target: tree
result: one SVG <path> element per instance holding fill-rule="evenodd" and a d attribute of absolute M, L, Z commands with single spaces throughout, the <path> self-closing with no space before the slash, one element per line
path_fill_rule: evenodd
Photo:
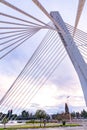
<path fill-rule="evenodd" d="M 7 117 L 9 120 L 11 119 L 12 115 L 12 110 L 8 110 Z"/>
<path fill-rule="evenodd" d="M 81 111 L 81 117 L 86 118 L 87 118 L 87 113 L 83 108 L 83 111 Z"/>
<path fill-rule="evenodd" d="M 4 125 L 4 130 L 6 127 L 6 123 L 8 122 L 8 118 L 4 117 L 2 121 L 2 122 Z"/>
<path fill-rule="evenodd" d="M 76 113 L 74 111 L 71 113 L 71 117 L 74 118 L 76 117 Z"/>
<path fill-rule="evenodd" d="M 79 112 L 76 112 L 76 118 L 80 118 L 80 116 L 81 116 Z"/>
<path fill-rule="evenodd" d="M 35 114 L 36 118 L 39 119 L 40 119 L 40 128 L 41 126 L 41 119 L 45 119 L 47 114 L 46 113 L 44 110 L 37 110 Z"/>
<path fill-rule="evenodd" d="M 21 114 L 22 118 L 24 119 L 28 119 L 29 117 L 29 113 L 25 110 L 23 110 Z"/>
<path fill-rule="evenodd" d="M 50 116 L 47 114 L 46 115 L 46 119 L 48 123 L 50 119 Z"/>
<path fill-rule="evenodd" d="M 0 119 L 1 121 L 3 117 L 3 113 L 1 112 L 0 112 Z"/>
<path fill-rule="evenodd" d="M 65 113 L 68 114 L 69 114 L 69 110 L 68 105 L 69 104 L 65 103 Z"/>

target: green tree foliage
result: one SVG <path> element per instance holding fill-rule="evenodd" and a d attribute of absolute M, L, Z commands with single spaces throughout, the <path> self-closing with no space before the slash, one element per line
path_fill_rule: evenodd
<path fill-rule="evenodd" d="M 76 118 L 78 118 L 78 120 L 81 116 L 80 112 L 76 112 Z"/>
<path fill-rule="evenodd" d="M 41 119 L 42 117 L 42 119 L 46 118 L 46 114 L 47 115 L 45 111 L 43 110 L 37 110 L 35 114 L 35 115 L 37 119 Z"/>
<path fill-rule="evenodd" d="M 35 117 L 38 119 L 40 119 L 40 128 L 41 126 L 41 119 L 45 119 L 47 114 L 46 113 L 44 110 L 37 110 L 35 114 Z"/>
<path fill-rule="evenodd" d="M 46 115 L 46 119 L 48 123 L 50 118 L 50 117 L 47 113 Z"/>
<path fill-rule="evenodd" d="M 8 118 L 4 117 L 2 121 L 2 122 L 4 126 L 5 129 L 6 127 L 6 123 L 8 122 Z"/>
<path fill-rule="evenodd" d="M 29 113 L 25 110 L 23 110 L 21 114 L 22 118 L 25 119 L 29 118 Z"/>
<path fill-rule="evenodd" d="M 71 113 L 71 117 L 74 118 L 76 117 L 76 113 L 74 111 Z"/>
<path fill-rule="evenodd" d="M 9 120 L 12 118 L 12 110 L 8 110 L 7 117 Z"/>
<path fill-rule="evenodd" d="M 57 120 L 60 122 L 62 119 L 62 118 L 61 114 L 57 113 L 58 114 L 53 114 L 52 117 L 52 119 Z"/>
<path fill-rule="evenodd" d="M 86 118 L 87 118 L 87 111 L 84 110 L 84 108 L 82 112 L 81 110 L 81 117 Z"/>

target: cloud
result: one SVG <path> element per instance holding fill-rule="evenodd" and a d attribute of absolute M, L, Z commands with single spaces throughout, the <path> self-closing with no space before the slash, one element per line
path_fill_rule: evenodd
<path fill-rule="evenodd" d="M 70 77 L 68 78 L 71 72 L 73 75 L 73 71 L 71 71 L 68 74 L 67 78 L 63 75 L 63 71 L 62 73 L 57 73 L 61 71 L 59 67 L 55 72 L 45 84 L 45 85 L 41 87 L 41 88 L 37 93 L 32 99 L 31 102 L 28 103 L 28 97 L 31 98 L 28 95 L 28 91 L 26 86 L 25 87 L 24 89 L 27 90 L 26 92 L 23 96 L 22 91 L 20 92 L 22 93 L 17 92 L 16 94 L 15 93 L 16 98 L 12 98 L 12 100 L 13 101 L 9 100 L 8 104 L 6 104 L 1 108 L 6 108 L 3 110 L 7 110 L 11 108 L 16 113 L 20 113 L 23 109 L 27 110 L 31 110 L 31 111 L 35 112 L 35 110 L 40 109 L 45 109 L 48 113 L 52 113 L 54 111 L 55 113 L 58 112 L 64 111 L 64 105 L 66 101 L 67 103 L 67 96 L 70 96 L 68 100 L 68 102 L 70 106 L 70 110 L 72 111 L 77 110 L 81 107 L 81 108 L 85 108 L 85 105 L 82 91 L 81 87 L 79 86 L 78 86 L 78 82 L 76 81 L 76 77 L 73 76 L 75 78 Z M 15 74 L 12 78 L 12 75 L 3 75 L 1 76 L 2 82 L 3 84 L 0 86 L 7 86 L 7 89 L 10 87 L 15 78 Z M 5 93 L 6 89 L 5 87 L 5 90 L 2 87 L 2 92 Z M 19 97 L 22 97 L 23 100 L 19 99 Z M 60 76 L 60 83 L 58 79 L 59 79 Z M 27 93 L 26 98 L 25 95 L 26 93 Z M 22 86 L 21 89 L 22 89 L 24 88 Z M 16 97 L 17 93 L 18 93 L 18 97 L 17 95 Z M 20 105 L 20 101 L 22 102 Z M 12 102 L 13 102 L 14 103 L 10 103 Z M 61 70 L 62 72 L 62 69 Z M 80 82 L 79 84 L 80 85 Z"/>
<path fill-rule="evenodd" d="M 18 97 L 16 97 L 16 101 L 17 101 L 15 105 L 14 101 L 13 99 L 13 103 L 9 103 L 2 107 L 5 112 L 9 110 L 7 109 L 13 109 L 14 114 L 15 113 L 20 113 L 23 109 L 24 111 L 24 109 L 34 113 L 37 109 L 42 109 L 46 110 L 46 112 L 50 114 L 54 113 L 58 113 L 59 111 L 59 113 L 64 111 L 64 106 L 65 102 L 68 102 L 70 110 L 71 111 L 78 111 L 84 109 L 82 108 L 86 108 L 85 105 L 84 99 L 82 93 L 82 92 L 78 87 L 78 86 L 73 87 L 73 85 L 68 84 L 68 86 L 62 86 L 58 84 L 54 82 L 51 82 L 49 79 L 49 82 L 48 80 L 44 86 L 42 86 L 42 87 L 32 99 L 31 102 L 28 103 L 28 97 L 27 99 L 27 103 L 26 101 L 26 97 L 24 100 L 22 104 L 20 104 L 18 103 L 22 100 L 20 98 L 18 102 Z M 2 86 L 7 86 L 7 90 L 11 85 L 14 80 L 16 78 L 11 76 L 4 77 L 6 76 L 0 76 L 0 79 L 2 79 L 2 84 L 3 82 Z M 2 89 L 3 94 L 6 91 L 6 87 Z M 21 93 L 20 92 L 19 96 L 22 97 Z M 71 96 L 68 98 L 67 100 L 67 96 Z M 68 88 L 69 86 L 70 88 L 70 89 Z M 2 77 L 4 78 L 1 78 Z"/>
<path fill-rule="evenodd" d="M 2 75 L 0 75 L 0 82 L 1 80 L 0 85 L 0 99 L 3 97 L 7 90 L 8 90 L 15 79 L 15 76 L 10 75 L 12 76 Z"/>
<path fill-rule="evenodd" d="M 32 94 L 33 89 L 32 92 L 30 89 L 32 88 L 32 84 L 29 85 L 28 81 L 27 84 L 23 86 L 22 84 L 21 87 L 19 85 L 15 87 L 16 89 L 17 90 L 9 93 L 13 94 L 12 93 L 14 94 L 9 97 L 11 98 L 7 98 L 8 100 L 7 104 L 5 103 L 2 108 L 2 110 L 6 111 L 11 108 L 15 112 L 19 112 L 24 109 L 29 109 L 33 108 L 33 110 L 35 110 L 39 108 L 49 111 L 49 113 L 53 111 L 54 109 L 55 113 L 57 110 L 60 111 L 64 110 L 64 105 L 67 100 L 66 96 L 70 96 L 69 101 L 70 107 L 71 105 L 74 110 L 81 106 L 85 106 L 84 100 L 83 99 L 83 95 L 79 80 L 75 71 L 68 57 L 66 57 L 62 64 L 58 66 L 58 67 L 49 79 L 45 84 L 39 91 L 31 101 L 30 103 L 30 101 L 31 97 L 29 92 L 31 91 Z M 18 58 L 19 53 L 16 54 L 14 54 L 14 58 L 10 57 L 10 65 L 8 61 L 5 62 L 6 64 L 2 66 L 1 67 L 1 77 L 2 81 L 1 83 L 2 89 L 2 93 L 5 93 L 7 89 L 3 90 L 4 86 L 8 88 L 16 78 L 19 73 L 22 69 L 25 63 L 25 59 L 21 59 L 19 62 L 20 56 Z M 33 76 L 29 77 L 27 77 L 31 79 L 29 80 L 34 82 L 33 87 L 34 90 L 36 84 L 35 83 L 34 81 L 38 79 L 38 77 L 35 77 L 34 73 Z M 80 100 L 77 100 L 77 96 L 78 98 Z M 28 52 L 29 51 L 25 52 L 28 53 Z M 41 78 L 40 76 L 39 79 Z M 4 75 L 3 73 L 4 71 Z M 22 55 L 23 57 L 23 54 Z M 5 67 L 6 66 L 8 67 Z M 38 89 L 38 86 L 37 87 Z"/>
<path fill-rule="evenodd" d="M 25 109 L 30 109 L 32 108 L 34 110 L 40 108 L 42 108 L 46 110 L 50 113 L 64 110 L 64 104 L 67 100 L 66 96 L 70 96 L 70 98 L 68 100 L 70 107 L 71 109 L 72 107 L 72 111 L 75 110 L 85 108 L 85 105 L 82 91 L 80 83 L 77 75 L 68 57 L 61 63 L 63 64 L 59 65 L 55 72 L 54 72 L 50 78 L 46 83 L 39 91 L 33 99 L 30 104 L 25 105 L 26 99 L 25 95 L 21 92 L 19 94 L 20 97 L 22 97 L 18 102 L 19 104 L 20 100 L 24 98 L 22 105 L 20 103 L 19 107 L 12 98 L 12 101 L 14 101 L 13 104 L 9 104 L 11 103 L 6 104 L 6 110 L 11 107 L 13 109 L 17 111 L 15 112 Z M 40 31 L 24 44 L 18 48 L 9 55 L 3 60 L 0 63 L 0 100 L 2 97 L 14 81 L 29 59 L 43 38 L 45 34 L 45 31 Z M 43 13 L 40 14 L 37 8 L 31 1 L 28 1 L 28 3 L 24 2 L 24 4 L 21 4 L 15 0 L 15 2 L 10 0 L 13 4 L 21 8 L 25 8 L 26 11 L 31 12 L 32 12 L 32 14 L 39 18 L 42 18 L 43 21 L 48 21 L 48 18 L 44 17 L 43 18 Z M 61 8 L 62 3 L 61 0 L 59 5 L 55 4 L 55 7 L 53 7 L 53 4 L 57 2 L 56 0 L 51 3 L 50 1 L 47 1 L 43 2 L 43 3 L 50 13 L 50 11 L 55 9 L 56 10 L 58 9 L 62 11 L 62 14 L 63 18 L 69 21 L 69 18 L 71 23 L 74 21 L 66 15 L 65 16 L 65 12 L 66 10 L 66 14 L 69 12 L 68 16 L 71 14 L 70 13 L 70 12 L 65 9 L 64 11 L 64 8 Z M 22 15 L 18 13 L 18 14 L 13 11 L 4 6 L 3 7 L 0 5 L 2 12 L 10 13 L 12 15 L 17 14 L 17 16 L 24 17 L 22 18 L 29 19 Z M 29 8 L 29 3 L 31 6 L 31 4 L 36 8 Z M 50 6 L 48 8 L 47 4 L 48 6 L 47 2 L 49 3 L 50 2 Z M 26 90 L 28 93 L 28 91 L 27 87 L 25 85 Z M 16 97 L 16 101 L 20 98 Z M 23 89 L 22 86 L 19 90 Z M 68 6 L 69 7 L 74 6 L 70 4 L 72 6 Z M 34 77 L 32 77 L 33 79 L 31 80 L 34 80 Z M 65 7 L 66 9 L 67 7 L 67 6 Z M 37 12 L 36 14 L 34 13 Z M 74 13 L 73 16 L 74 18 Z"/>

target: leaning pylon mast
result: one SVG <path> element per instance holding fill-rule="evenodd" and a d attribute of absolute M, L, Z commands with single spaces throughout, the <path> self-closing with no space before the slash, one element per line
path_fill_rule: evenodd
<path fill-rule="evenodd" d="M 76 71 L 80 80 L 82 88 L 84 95 L 84 96 L 86 103 L 87 106 L 87 65 L 84 60 L 81 54 L 76 45 L 76 44 L 70 34 L 64 22 L 63 21 L 63 20 L 58 12 L 51 12 L 51 15 L 64 31 L 66 33 L 62 34 L 60 31 L 60 34 L 58 30 L 58 34 L 59 34 L 63 44 L 68 54 L 68 56 L 69 56 Z"/>
<path fill-rule="evenodd" d="M 41 10 L 52 22 L 56 25 L 59 31 L 62 31 L 62 33 L 64 33 L 61 27 L 60 27 L 58 23 L 56 23 L 56 22 L 50 15 L 47 11 L 41 4 L 38 0 L 32 0 Z"/>
<path fill-rule="evenodd" d="M 85 3 L 86 0 L 79 0 L 77 12 L 75 20 L 75 25 L 74 26 L 73 37 L 75 35 L 76 29 L 77 27 L 82 13 Z M 56 22 L 50 15 L 47 11 L 41 4 L 38 0 L 32 0 L 42 11 L 52 22 L 56 25 L 58 29 L 64 33 L 62 29 L 59 25 L 57 22 L 56 24 Z"/>
<path fill-rule="evenodd" d="M 80 80 L 84 96 L 86 103 L 87 106 L 87 66 L 83 58 L 76 45 L 66 26 L 63 20 L 58 12 L 51 12 L 50 17 L 49 16 L 49 15 L 42 5 L 37 1 L 39 0 L 33 0 L 33 1 L 43 12 L 44 13 L 48 16 L 51 20 L 55 26 L 58 33 L 60 37 L 67 52 L 69 57 L 70 58 L 75 69 L 77 73 Z M 77 11 L 76 23 L 75 28 L 75 30 L 77 26 L 80 18 L 81 14 L 83 8 L 82 8 L 84 5 L 84 3 L 82 2 L 83 4 L 81 7 L 81 3 L 80 3 L 79 2 L 78 11 L 80 7 L 80 11 L 81 12 Z M 78 1 L 80 2 L 82 1 L 80 1 Z"/>

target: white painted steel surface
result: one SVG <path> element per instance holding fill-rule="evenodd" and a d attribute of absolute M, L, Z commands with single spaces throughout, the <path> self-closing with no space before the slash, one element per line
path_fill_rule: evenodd
<path fill-rule="evenodd" d="M 87 106 L 87 65 L 84 60 L 74 41 L 69 32 L 59 13 L 57 12 L 51 12 L 51 15 L 59 25 L 64 31 L 66 33 L 59 32 L 58 28 L 57 31 L 58 29 L 58 33 L 60 37 L 67 52 L 69 57 L 70 57 L 71 60 L 73 65 L 74 65 L 74 67 L 77 73 L 81 83 L 82 88 L 84 95 L 84 96 L 86 103 Z"/>

